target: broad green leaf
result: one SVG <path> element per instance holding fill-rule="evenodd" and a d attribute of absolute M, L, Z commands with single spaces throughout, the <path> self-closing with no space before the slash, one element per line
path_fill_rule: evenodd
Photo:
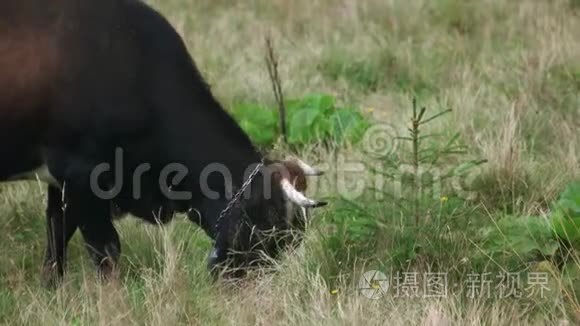
<path fill-rule="evenodd" d="M 272 109 L 268 109 L 260 106 L 249 104 L 240 104 L 235 106 L 232 112 L 233 116 L 238 120 L 246 120 L 250 121 L 254 124 L 261 126 L 266 127 L 276 126 L 278 119 L 278 112 Z"/>
<path fill-rule="evenodd" d="M 275 139 L 275 131 L 271 128 L 264 128 L 259 126 L 248 120 L 242 120 L 240 123 L 241 128 L 249 135 L 253 142 L 260 145 L 268 145 L 272 143 Z"/>
<path fill-rule="evenodd" d="M 313 94 L 297 99 L 286 100 L 286 113 L 289 143 L 296 145 L 305 145 L 310 143 L 331 141 L 339 143 L 345 140 L 355 143 L 360 139 L 370 124 L 362 114 L 353 108 L 336 108 L 334 96 L 325 94 Z M 267 108 L 255 104 L 241 103 L 235 105 L 232 111 L 232 115 L 244 130 L 257 144 L 266 145 L 272 144 L 279 132 L 279 122 L 278 111 L 273 108 Z"/>
<path fill-rule="evenodd" d="M 329 119 L 329 129 L 332 138 L 339 143 L 345 140 L 356 142 L 361 138 L 365 130 L 368 128 L 369 124 L 360 113 L 352 109 L 336 109 Z"/>
<path fill-rule="evenodd" d="M 335 107 L 335 101 L 333 96 L 322 94 L 314 94 L 307 96 L 303 99 L 302 104 L 302 108 L 307 108 L 319 110 L 321 112 L 327 112 Z"/>
<path fill-rule="evenodd" d="M 580 217 L 580 181 L 576 181 L 568 185 L 561 195 L 559 200 L 556 204 L 556 206 L 572 211 L 576 215 L 573 217 Z"/>
<path fill-rule="evenodd" d="M 252 104 L 241 103 L 235 106 L 232 111 L 232 115 L 238 122 L 243 130 L 248 134 L 252 141 L 259 145 L 271 145 L 277 136 L 278 120 L 277 111 Z"/>
<path fill-rule="evenodd" d="M 551 220 L 554 233 L 560 238 L 568 242 L 577 248 L 580 248 L 580 182 L 573 182 L 564 190 L 559 199 L 553 206 L 553 211 Z"/>
<path fill-rule="evenodd" d="M 316 129 L 315 121 L 319 118 L 321 112 L 317 110 L 310 109 L 304 108 L 294 113 L 290 118 L 288 127 L 289 133 L 289 142 L 295 144 L 304 144 L 313 142 L 317 140 L 317 136 L 318 132 Z"/>
<path fill-rule="evenodd" d="M 485 239 L 484 248 L 491 254 L 515 254 L 523 258 L 530 258 L 539 253 L 549 256 L 554 254 L 558 248 L 558 244 L 552 235 L 548 221 L 540 217 L 530 216 L 507 216 L 498 221 L 496 226 L 487 228 L 484 232 Z"/>
<path fill-rule="evenodd" d="M 560 212 L 555 212 L 552 216 L 552 227 L 557 236 L 562 239 L 568 242 L 577 248 L 580 248 L 580 217 L 574 218 L 565 215 Z"/>
<path fill-rule="evenodd" d="M 317 110 L 313 109 L 302 109 L 298 111 L 291 117 L 290 122 L 293 125 L 297 127 L 307 128 L 312 127 L 316 119 L 321 116 L 321 112 Z"/>

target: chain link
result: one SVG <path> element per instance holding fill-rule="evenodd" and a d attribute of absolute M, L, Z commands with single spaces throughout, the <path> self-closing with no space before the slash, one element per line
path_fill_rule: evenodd
<path fill-rule="evenodd" d="M 236 193 L 225 208 L 221 211 L 216 222 L 215 227 L 216 233 L 220 234 L 219 233 L 219 226 L 222 219 L 228 215 L 233 207 L 238 203 L 241 197 L 246 190 L 250 185 L 255 177 L 256 177 L 260 170 L 264 165 L 264 160 L 262 159 L 260 163 L 259 163 L 248 177 L 248 179 L 243 183 L 241 187 Z"/>

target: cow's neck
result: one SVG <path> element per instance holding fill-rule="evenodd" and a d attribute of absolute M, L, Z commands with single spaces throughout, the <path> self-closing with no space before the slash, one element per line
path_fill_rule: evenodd
<path fill-rule="evenodd" d="M 217 165 L 223 167 L 231 175 L 232 191 L 239 189 L 255 165 L 264 160 L 264 156 L 256 149 L 248 136 L 237 123 L 223 108 L 213 95 L 196 68 L 192 64 L 189 71 L 183 69 L 182 84 L 190 86 L 186 88 L 177 87 L 173 88 L 179 95 L 179 106 L 165 108 L 169 110 L 176 110 L 175 114 L 160 114 L 161 134 L 165 138 L 163 151 L 165 151 L 169 161 L 175 161 L 184 162 L 192 176 L 188 188 L 194 191 L 193 205 L 200 207 L 208 212 L 203 218 L 207 222 L 212 222 L 227 203 L 225 199 L 227 190 L 222 180 L 214 180 L 211 189 L 219 194 L 219 199 L 208 199 L 201 188 L 203 170 L 214 164 L 208 170 L 214 170 Z"/>

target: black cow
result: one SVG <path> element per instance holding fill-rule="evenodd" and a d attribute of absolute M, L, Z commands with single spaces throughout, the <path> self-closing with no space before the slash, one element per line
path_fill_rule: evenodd
<path fill-rule="evenodd" d="M 299 160 L 271 161 L 258 152 L 247 136 L 221 107 L 200 75 L 181 38 L 162 15 L 138 0 L 80 1 L 76 0 L 2 0 L 0 4 L 0 181 L 40 179 L 48 183 L 47 231 L 48 241 L 43 273 L 47 281 L 57 281 L 63 276 L 67 243 L 78 228 L 101 275 L 107 276 L 116 266 L 120 252 L 120 242 L 112 220 L 115 215 L 129 213 L 152 223 L 166 223 L 178 212 L 188 212 L 191 220 L 199 224 L 216 242 L 209 261 L 210 268 L 228 263 L 235 267 L 243 267 L 259 260 L 259 251 L 275 257 L 280 246 L 289 243 L 284 235 L 265 236 L 273 230 L 288 231 L 304 228 L 305 214 L 299 214 L 292 207 L 315 207 L 324 204 L 305 197 L 306 175 L 320 174 Z M 244 195 L 239 198 L 231 198 L 242 190 Z"/>

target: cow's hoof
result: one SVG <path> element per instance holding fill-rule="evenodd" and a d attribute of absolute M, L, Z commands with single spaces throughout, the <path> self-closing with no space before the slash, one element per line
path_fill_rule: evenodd
<path fill-rule="evenodd" d="M 113 282 L 120 279 L 120 273 L 118 267 L 118 265 L 115 260 L 109 257 L 105 257 L 101 262 L 98 267 L 97 272 L 98 279 L 102 282 Z"/>
<path fill-rule="evenodd" d="M 58 267 L 56 263 L 48 263 L 43 265 L 41 273 L 41 282 L 44 287 L 50 289 L 54 289 L 58 287 L 62 284 L 63 278 L 63 273 L 59 271 Z"/>
<path fill-rule="evenodd" d="M 214 281 L 216 281 L 219 277 L 221 268 L 220 268 L 219 264 L 218 253 L 218 249 L 214 247 L 211 252 L 207 259 L 207 267 Z"/>
<path fill-rule="evenodd" d="M 214 247 L 211 252 L 207 259 L 207 267 L 211 276 L 214 281 L 218 281 L 220 279 L 228 277 L 229 267 L 227 258 L 223 257 L 225 256 L 222 251 L 216 247 Z"/>

